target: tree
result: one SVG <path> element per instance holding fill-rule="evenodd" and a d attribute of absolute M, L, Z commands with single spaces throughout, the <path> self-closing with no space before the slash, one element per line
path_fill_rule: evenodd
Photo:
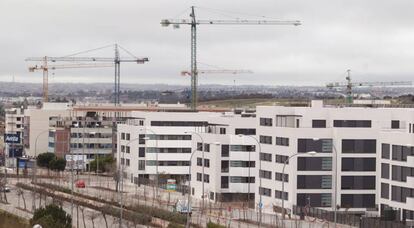
<path fill-rule="evenodd" d="M 54 204 L 51 204 L 40 208 L 35 211 L 33 217 L 30 222 L 32 226 L 36 224 L 40 225 L 44 228 L 71 228 L 72 219 L 70 215 L 69 215 L 60 207 Z"/>
<path fill-rule="evenodd" d="M 43 153 L 38 155 L 37 158 L 37 166 L 45 168 L 50 169 L 50 162 L 57 157 L 55 155 L 54 153 L 46 152 L 48 153 Z"/>
<path fill-rule="evenodd" d="M 59 171 L 64 171 L 66 166 L 66 160 L 62 158 L 59 158 L 55 157 L 54 159 L 49 162 L 49 168 L 54 171 L 61 172 Z"/>
<path fill-rule="evenodd" d="M 113 166 L 115 165 L 115 161 L 113 157 L 111 156 L 106 156 L 102 157 L 98 157 L 94 159 L 94 160 L 90 162 L 90 170 L 92 171 L 96 171 L 99 163 L 99 171 L 104 172 L 109 172 L 113 170 Z"/>

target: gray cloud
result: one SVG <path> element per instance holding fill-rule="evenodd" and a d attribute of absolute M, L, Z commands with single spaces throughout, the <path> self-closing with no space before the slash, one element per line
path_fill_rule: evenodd
<path fill-rule="evenodd" d="M 200 7 L 197 11 L 198 18 L 226 19 L 229 13 L 223 11 L 242 12 L 248 14 L 240 18 L 254 18 L 248 15 L 264 15 L 270 18 L 291 19 L 300 19 L 304 24 L 298 27 L 282 26 L 199 26 L 199 61 L 231 69 L 251 69 L 256 73 L 249 75 L 208 75 L 200 77 L 200 83 L 216 83 L 233 84 L 234 80 L 239 84 L 265 84 L 284 85 L 289 84 L 318 85 L 333 80 L 343 80 L 346 69 L 352 68 L 354 80 L 411 80 L 414 67 L 412 60 L 414 56 L 414 15 L 412 11 L 414 4 L 413 0 L 347 0 L 291 0 L 287 1 L 275 0 L 179 1 L 155 0 L 149 1 L 127 0 L 77 0 L 65 1 L 43 0 L 30 1 L 26 0 L 0 0 L 0 8 L 2 35 L 0 39 L 0 49 L 2 53 L 0 64 L 0 80 L 11 80 L 11 75 L 15 76 L 17 81 L 41 81 L 41 73 L 27 73 L 28 64 L 23 61 L 27 56 L 60 56 L 113 43 L 119 43 L 137 55 L 150 57 L 150 62 L 144 65 L 122 65 L 122 81 L 134 83 L 153 83 L 188 84 L 190 79 L 180 76 L 179 72 L 189 68 L 190 50 L 189 44 L 190 32 L 188 27 L 177 30 L 161 27 L 159 23 L 162 18 L 174 18 L 193 4 Z M 76 82 L 112 82 L 112 69 L 107 69 L 89 70 L 58 70 L 51 78 L 51 82 L 63 81 Z M 113 54 L 111 49 L 96 54 L 109 56 Z M 188 18 L 188 10 L 179 17 Z M 213 11 L 207 9 L 219 9 Z"/>

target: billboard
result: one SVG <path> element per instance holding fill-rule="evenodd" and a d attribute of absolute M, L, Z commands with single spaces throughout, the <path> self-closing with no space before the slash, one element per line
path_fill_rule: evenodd
<path fill-rule="evenodd" d="M 20 134 L 5 134 L 4 137 L 4 142 L 7 143 L 20 143 Z"/>
<path fill-rule="evenodd" d="M 67 154 L 69 155 L 65 155 L 66 165 L 66 169 L 71 169 L 73 164 L 73 169 L 78 170 L 82 170 L 86 168 L 86 165 L 87 159 L 86 155 L 73 155 Z"/>

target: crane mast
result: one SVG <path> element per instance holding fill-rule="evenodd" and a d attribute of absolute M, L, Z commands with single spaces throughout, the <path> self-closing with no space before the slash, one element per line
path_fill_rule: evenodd
<path fill-rule="evenodd" d="M 197 63 L 197 25 L 203 25 L 201 24 L 210 25 L 292 25 L 297 26 L 301 24 L 301 22 L 297 20 L 292 21 L 272 20 L 243 20 L 239 19 L 235 20 L 196 20 L 195 9 L 194 5 L 191 8 L 190 19 L 165 19 L 161 20 L 161 24 L 163 27 L 167 27 L 172 24 L 174 28 L 178 28 L 182 25 L 191 25 L 191 96 L 191 110 L 196 111 L 198 98 L 197 97 L 198 78 Z"/>
<path fill-rule="evenodd" d="M 380 87 L 391 86 L 408 86 L 412 85 L 412 81 L 400 81 L 380 82 L 352 82 L 351 76 L 350 72 L 352 71 L 349 68 L 347 71 L 346 82 L 335 82 L 326 84 L 326 87 L 330 89 L 339 88 L 345 88 L 346 90 L 346 99 L 347 103 L 351 104 L 353 101 L 353 93 L 352 89 L 355 87 L 359 87 L 376 86 Z"/>

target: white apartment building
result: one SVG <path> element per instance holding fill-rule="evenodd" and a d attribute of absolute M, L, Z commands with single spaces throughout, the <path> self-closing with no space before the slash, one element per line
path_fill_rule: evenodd
<path fill-rule="evenodd" d="M 379 158 L 378 166 L 381 171 L 377 173 L 380 178 L 378 184 L 380 188 L 380 207 L 382 212 L 388 209 L 392 209 L 396 210 L 396 218 L 404 221 L 411 220 L 411 226 L 414 220 L 414 110 L 400 110 L 393 113 L 391 125 L 380 132 L 381 152 Z"/>
<path fill-rule="evenodd" d="M 242 202 L 247 208 L 249 201 L 251 205 L 254 203 L 254 192 L 258 181 L 254 179 L 257 174 L 257 148 L 255 138 L 253 137 L 256 133 L 256 119 L 254 113 L 225 113 L 207 120 L 208 125 L 198 133 L 193 135 L 193 148 L 197 148 L 192 157 L 191 164 L 191 193 L 194 198 L 206 198 L 212 201 L 229 202 Z"/>
<path fill-rule="evenodd" d="M 195 136 L 190 132 L 198 132 L 207 126 L 207 120 L 211 117 L 220 115 L 220 113 L 208 112 L 143 112 L 140 111 L 136 112 L 132 112 L 132 118 L 128 120 L 125 124 L 118 124 L 117 160 L 124 164 L 124 175 L 125 181 L 129 181 L 135 183 L 151 180 L 156 180 L 156 174 L 158 173 L 160 177 L 158 182 L 163 183 L 167 179 L 176 179 L 178 183 L 182 183 L 188 179 L 191 151 L 193 151 L 192 144 L 192 140 Z"/>
<path fill-rule="evenodd" d="M 400 195 L 401 203 L 385 201 L 380 198 L 381 185 L 380 181 L 381 163 L 390 163 L 380 157 L 382 143 L 401 145 L 413 144 L 412 124 L 414 116 L 412 109 L 383 108 L 356 108 L 324 107 L 321 101 L 313 101 L 311 107 L 269 107 L 263 106 L 257 107 L 257 134 L 261 143 L 261 164 L 262 170 L 256 179 L 262 177 L 262 186 L 258 186 L 255 199 L 257 206 L 261 194 L 264 211 L 271 212 L 275 209 L 280 209 L 283 196 L 285 200 L 285 208 L 291 209 L 295 206 L 307 206 L 323 208 L 330 210 L 336 204 L 340 211 L 345 211 L 364 214 L 367 210 L 379 211 L 380 204 L 386 204 L 391 207 L 399 208 L 412 211 L 412 192 L 414 188 L 411 177 L 407 177 L 407 182 L 384 180 L 384 184 L 394 184 L 400 187 L 405 186 L 405 195 Z M 283 193 L 281 177 L 284 163 L 291 156 L 285 169 L 285 184 Z M 408 156 L 407 161 L 395 161 L 397 165 L 405 166 L 412 159 Z M 316 151 L 314 156 L 305 152 Z M 396 177 L 401 169 L 396 168 Z M 400 126 L 395 129 L 397 120 Z M 406 176 L 414 175 L 408 172 Z"/>

